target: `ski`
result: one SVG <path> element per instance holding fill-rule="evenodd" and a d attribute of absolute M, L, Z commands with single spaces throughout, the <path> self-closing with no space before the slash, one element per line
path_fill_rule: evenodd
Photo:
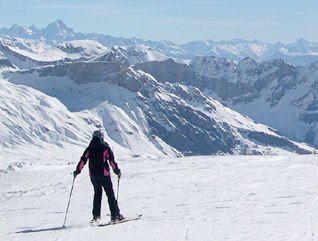
<path fill-rule="evenodd" d="M 114 225 L 127 222 L 131 221 L 138 220 L 142 217 L 142 214 L 139 214 L 135 217 L 129 217 L 122 220 L 113 222 L 111 221 L 103 222 L 101 222 L 97 225 L 100 227 L 112 225 Z"/>

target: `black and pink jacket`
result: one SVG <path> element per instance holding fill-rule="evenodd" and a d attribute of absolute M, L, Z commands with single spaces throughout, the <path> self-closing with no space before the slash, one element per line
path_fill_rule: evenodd
<path fill-rule="evenodd" d="M 89 145 L 85 150 L 77 166 L 77 170 L 80 172 L 84 167 L 87 162 L 88 159 L 89 161 L 89 167 L 90 175 L 93 176 L 100 176 L 98 177 L 106 176 L 110 176 L 110 172 L 109 163 L 112 168 L 115 174 L 118 174 L 120 171 L 116 162 L 115 162 L 113 153 L 109 145 L 102 140 L 96 137 L 94 137 L 91 141 Z"/>

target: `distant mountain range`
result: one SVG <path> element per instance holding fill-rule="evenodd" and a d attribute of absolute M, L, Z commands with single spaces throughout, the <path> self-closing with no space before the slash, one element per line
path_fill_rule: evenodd
<path fill-rule="evenodd" d="M 97 128 L 102 128 L 106 130 L 106 139 L 116 146 L 124 149 L 133 156 L 156 155 L 160 154 L 173 155 L 246 154 L 261 155 L 293 152 L 303 154 L 313 153 L 314 149 L 303 144 L 297 143 L 279 134 L 271 128 L 258 123 L 226 107 L 197 88 L 177 83 L 161 83 L 147 73 L 129 66 L 125 66 L 117 58 L 110 61 L 93 61 L 62 63 L 54 65 L 40 67 L 28 70 L 4 72 L 3 77 L 14 85 L 4 84 L 0 97 L 2 104 L 0 111 L 3 117 L 1 130 L 3 142 L 11 145 L 47 141 L 61 145 L 65 142 L 77 143 L 81 140 L 91 131 Z M 27 87 L 40 91 L 38 94 Z M 28 86 L 23 89 L 19 86 Z M 25 104 L 20 103 L 25 99 Z"/>
<path fill-rule="evenodd" d="M 34 25 L 29 27 L 17 25 L 13 25 L 9 28 L 0 28 L 0 35 L 7 35 L 20 38 L 38 40 L 44 40 L 51 43 L 58 43 L 63 41 L 82 40 L 93 40 L 99 42 L 104 46 L 110 48 L 114 46 L 121 46 L 144 45 L 164 55 L 183 60 L 191 60 L 197 56 L 207 56 L 224 57 L 233 60 L 238 61 L 246 57 L 251 58 L 259 62 L 274 59 L 282 59 L 291 64 L 296 65 L 305 65 L 318 60 L 318 43 L 310 43 L 304 39 L 300 39 L 294 43 L 286 44 L 278 42 L 273 44 L 261 42 L 256 40 L 251 41 L 240 39 L 229 41 L 215 41 L 211 40 L 199 41 L 193 41 L 185 44 L 179 45 L 169 41 L 159 41 L 143 40 L 139 38 L 129 38 L 115 37 L 108 35 L 96 33 L 82 33 L 76 32 L 71 28 L 65 25 L 62 20 L 58 20 L 41 29 L 37 29 Z"/>
<path fill-rule="evenodd" d="M 91 132 L 97 128 L 105 129 L 107 138 L 111 144 L 132 156 L 149 155 L 255 154 L 300 153 L 312 153 L 316 149 L 306 144 L 318 146 L 317 123 L 317 93 L 318 66 L 316 62 L 303 66 L 292 65 L 285 60 L 277 59 L 262 61 L 260 56 L 269 45 L 253 41 L 236 40 L 232 42 L 218 42 L 223 46 L 233 44 L 243 52 L 235 51 L 237 60 L 223 57 L 198 55 L 186 49 L 202 50 L 196 47 L 197 42 L 179 46 L 167 41 L 158 42 L 119 38 L 104 35 L 76 33 L 62 22 L 58 21 L 43 29 L 15 25 L 9 29 L 1 29 L 4 35 L 0 35 L 0 104 L 0 113 L 2 117 L 0 124 L 2 146 L 9 147 L 22 144 L 48 142 L 58 145 L 65 143 L 79 144 L 89 137 Z M 258 53 L 259 60 L 248 57 L 242 58 L 246 46 L 254 47 L 249 49 L 249 55 Z M 303 40 L 295 44 L 305 46 L 307 42 Z M 203 43 L 212 47 L 213 41 L 207 41 Z"/>

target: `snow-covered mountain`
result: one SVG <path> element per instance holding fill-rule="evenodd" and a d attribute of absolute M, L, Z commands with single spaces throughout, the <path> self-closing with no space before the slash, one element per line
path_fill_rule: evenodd
<path fill-rule="evenodd" d="M 111 51 L 99 55 L 92 59 L 94 61 L 107 61 L 105 62 L 113 61 L 115 60 L 120 61 L 126 65 L 134 65 L 138 63 L 142 63 L 152 61 L 163 61 L 169 59 L 169 57 L 155 50 L 154 50 L 147 46 L 141 45 L 134 45 L 130 46 L 115 46 L 111 48 Z M 182 62 L 181 59 L 180 62 Z"/>
<path fill-rule="evenodd" d="M 65 41 L 82 40 L 92 40 L 98 42 L 107 48 L 111 48 L 115 46 L 131 46 L 140 45 L 147 46 L 163 55 L 179 59 L 187 60 L 191 60 L 198 56 L 213 56 L 226 58 L 237 61 L 247 57 L 252 58 L 259 62 L 276 59 L 282 59 L 293 65 L 306 65 L 318 60 L 318 43 L 311 43 L 303 39 L 300 39 L 293 43 L 285 44 L 279 42 L 275 43 L 267 43 L 254 40 L 252 41 L 240 39 L 225 41 L 215 41 L 211 40 L 193 41 L 179 45 L 167 40 L 155 41 L 147 40 L 143 40 L 139 38 L 130 38 L 116 37 L 108 35 L 95 33 L 84 33 L 76 32 L 65 24 L 60 19 L 49 24 L 46 28 L 38 29 L 34 26 L 29 27 L 25 26 L 14 25 L 10 28 L 0 28 L 0 35 L 6 35 L 18 38 L 37 40 L 45 40 L 47 43 L 54 44 Z"/>
<path fill-rule="evenodd" d="M 277 153 L 280 149 L 300 153 L 308 153 L 314 149 L 295 143 L 279 135 L 270 128 L 256 123 L 250 119 L 239 114 L 229 109 L 196 88 L 175 83 L 161 83 L 148 74 L 133 68 L 128 65 L 123 65 L 121 61 L 115 60 L 107 62 L 94 61 L 62 63 L 23 71 L 7 72 L 4 77 L 12 83 L 31 87 L 57 99 L 64 105 L 67 110 L 73 113 L 84 113 L 92 117 L 86 117 L 86 122 L 91 124 L 90 129 L 100 127 L 105 128 L 110 139 L 119 145 L 139 155 L 153 153 L 153 149 L 168 154 L 176 153 L 207 154 L 225 153 L 254 154 Z M 2 114 L 7 115 L 8 109 Z"/>
<path fill-rule="evenodd" d="M 245 58 L 237 63 L 228 59 L 213 57 L 197 57 L 189 65 L 177 63 L 172 60 L 160 62 L 152 62 L 136 65 L 136 67 L 151 74 L 158 80 L 162 82 L 177 82 L 195 86 L 208 95 L 216 98 L 227 106 L 260 122 L 270 126 L 278 130 L 283 134 L 295 140 L 302 141 L 318 146 L 317 125 L 318 120 L 316 111 L 317 99 L 318 62 L 302 67 L 297 67 L 289 64 L 282 60 L 272 60 L 259 63 L 249 58 Z"/>
<path fill-rule="evenodd" d="M 288 64 L 281 60 L 275 60 L 259 63 L 249 58 L 245 58 L 238 62 L 224 58 L 210 57 L 196 57 L 191 63 L 175 57 L 187 53 L 168 41 L 160 41 L 158 50 L 154 41 L 148 41 L 147 45 L 139 44 L 136 38 L 133 45 L 106 47 L 99 40 L 81 39 L 90 36 L 75 32 L 59 20 L 40 31 L 33 27 L 28 28 L 15 26 L 12 34 L 23 33 L 25 38 L 10 36 L 0 36 L 1 71 L 8 70 L 3 76 L 12 83 L 31 87 L 57 99 L 71 113 L 55 113 L 51 116 L 71 116 L 80 113 L 78 123 L 86 123 L 81 116 L 83 111 L 93 119 L 87 122 L 92 124 L 86 134 L 96 127 L 109 128 L 109 138 L 119 146 L 124 148 L 129 152 L 133 150 L 139 155 L 143 153 L 163 153 L 171 155 L 178 153 L 206 154 L 225 153 L 253 154 L 276 153 L 278 148 L 299 153 L 306 153 L 314 150 L 293 142 L 281 136 L 273 129 L 256 123 L 219 103 L 214 98 L 218 99 L 230 107 L 240 111 L 239 104 L 255 102 L 265 90 L 271 93 L 263 98 L 271 107 L 277 104 L 284 93 L 302 81 L 296 77 L 299 71 L 305 79 L 306 68 L 297 68 Z M 301 126 L 296 134 L 291 129 L 283 129 L 272 119 L 268 122 L 248 111 L 241 112 L 267 124 L 296 140 L 316 144 L 316 137 L 308 130 L 305 136 L 301 136 L 302 131 L 307 128 L 307 124 Z M 258 51 L 260 56 L 267 45 L 258 48 L 256 40 L 250 52 Z M 49 139 L 45 133 L 43 127 L 37 127 L 36 133 Z M 306 121 L 309 117 L 303 111 L 301 117 L 296 120 Z M 55 127 L 62 124 L 54 124 L 48 129 L 61 134 Z M 82 140 L 83 135 L 71 134 L 77 140 Z M 244 45 L 244 40 L 238 40 L 236 44 Z M 36 119 L 43 123 L 43 115 Z M 28 117 L 20 117 L 24 120 L 33 119 Z M 9 107 L 3 112 L 8 115 Z M 75 133 L 66 127 L 68 133 Z M 29 132 L 22 136 L 34 135 Z M 117 123 L 117 118 L 125 121 Z M 6 129 L 5 133 L 11 133 L 10 129 Z M 7 127 L 14 124 L 5 123 Z"/>
<path fill-rule="evenodd" d="M 2 35 L 6 35 L 10 36 L 23 38 L 28 39 L 39 39 L 43 38 L 49 41 L 56 41 L 69 40 L 74 39 L 74 38 L 76 34 L 73 30 L 73 29 L 66 26 L 63 21 L 59 20 L 57 20 L 47 25 L 47 27 L 43 29 L 38 29 L 33 25 L 29 27 L 15 24 L 13 25 L 9 28 L 1 28 L 0 31 Z"/>
<path fill-rule="evenodd" d="M 112 48 L 108 48 L 96 41 L 92 40 L 78 40 L 64 41 L 53 44 L 42 39 L 36 40 L 5 36 L 0 36 L 0 57 L 18 68 L 22 69 L 55 64 L 59 62 L 73 62 L 86 60 L 95 61 L 108 61 L 121 58 L 126 61 L 128 65 L 132 65 L 145 62 L 157 60 L 162 61 L 171 58 L 155 50 L 148 46 L 142 45 L 120 46 L 113 46 Z M 175 58 L 176 61 L 181 62 L 187 62 L 183 60 Z"/>
<path fill-rule="evenodd" d="M 35 40 L 25 39 L 7 36 L 2 36 L 0 39 L 0 52 L 4 58 L 17 67 L 22 69 L 26 69 L 39 66 L 54 64 L 61 61 L 71 61 L 86 60 L 111 51 L 98 42 L 90 40 L 80 40 L 66 41 L 55 44 L 51 44 L 44 40 Z"/>
<path fill-rule="evenodd" d="M 258 60 L 262 58 L 267 52 L 271 48 L 271 44 L 261 42 L 256 40 L 252 41 L 249 41 L 241 39 L 238 39 L 230 41 L 215 41 L 211 40 L 201 41 L 193 41 L 182 45 L 183 49 L 190 53 L 191 53 L 195 56 L 209 56 L 213 55 L 214 56 L 227 58 L 233 60 L 239 60 L 243 58 L 248 57 Z"/>
<path fill-rule="evenodd" d="M 306 65 L 318 60 L 318 43 L 311 43 L 303 39 L 300 39 L 293 43 L 285 44 L 278 42 L 273 44 L 261 42 L 256 40 L 251 41 L 240 39 L 229 41 L 215 41 L 211 40 L 203 41 L 195 41 L 184 44 L 182 47 L 187 53 L 190 53 L 194 56 L 210 56 L 212 55 L 217 57 L 231 59 L 229 60 L 239 61 L 247 57 L 251 58 L 259 62 L 262 62 L 267 60 L 282 59 L 287 62 L 294 65 Z"/>
<path fill-rule="evenodd" d="M 34 89 L 25 85 L 18 85 L 10 83 L 7 80 L 1 79 L 0 84 L 1 121 L 0 125 L 1 131 L 1 149 L 10 150 L 19 150 L 24 147 L 32 148 L 33 145 L 40 148 L 49 146 L 53 148 L 57 147 L 74 146 L 83 146 L 87 144 L 94 130 L 106 128 L 105 138 L 109 144 L 123 156 L 152 156 L 175 155 L 178 153 L 172 148 L 155 138 L 150 142 L 137 125 L 134 124 L 123 110 L 106 102 L 103 102 L 95 108 L 87 108 L 91 103 L 85 102 L 86 105 L 80 106 L 84 102 L 89 100 L 85 98 L 81 101 L 70 95 L 68 98 L 64 97 L 64 101 L 73 102 L 73 107 L 67 106 L 56 98 Z M 59 87 L 66 86 L 65 92 L 60 95 L 62 95 L 70 91 L 72 84 L 64 83 Z M 52 83 L 43 83 L 54 90 Z M 91 89 L 97 88 L 101 86 L 91 85 Z M 91 102 L 95 100 L 96 94 L 92 97 Z M 83 90 L 87 90 L 87 84 Z M 164 154 L 160 148 L 165 150 Z M 74 109 L 69 110 L 68 107 Z"/>

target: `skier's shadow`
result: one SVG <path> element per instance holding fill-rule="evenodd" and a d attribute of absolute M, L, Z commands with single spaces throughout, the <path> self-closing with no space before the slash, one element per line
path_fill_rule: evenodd
<path fill-rule="evenodd" d="M 27 229 L 16 232 L 17 234 L 20 233 L 27 234 L 25 233 L 30 233 L 45 232 L 52 231 L 63 230 L 67 228 L 65 226 L 61 226 L 59 227 L 46 228 L 40 229 Z"/>

